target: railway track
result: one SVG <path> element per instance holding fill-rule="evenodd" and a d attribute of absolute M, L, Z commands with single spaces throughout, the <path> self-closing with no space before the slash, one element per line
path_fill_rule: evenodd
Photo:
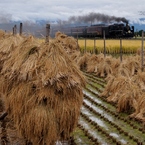
<path fill-rule="evenodd" d="M 79 145 L 141 145 L 145 144 L 145 129 L 143 129 L 143 125 L 139 122 L 130 118 L 129 118 L 127 113 L 117 113 L 115 104 L 108 103 L 105 98 L 100 97 L 100 93 L 102 92 L 105 87 L 106 81 L 102 78 L 100 78 L 92 74 L 90 74 L 84 73 L 87 78 L 87 83 L 86 87 L 83 91 L 84 95 L 83 105 L 81 109 L 81 113 L 78 126 L 75 132 L 74 133 L 74 139 L 76 144 Z"/>

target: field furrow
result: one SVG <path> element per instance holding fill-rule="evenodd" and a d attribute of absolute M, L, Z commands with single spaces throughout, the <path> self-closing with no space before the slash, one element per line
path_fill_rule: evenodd
<path fill-rule="evenodd" d="M 86 87 L 83 91 L 84 95 L 83 105 L 81 109 L 81 114 L 79 122 L 78 127 L 74 133 L 74 137 L 76 144 L 81 145 L 79 144 L 85 145 L 83 144 L 90 145 L 111 145 L 115 144 L 130 145 L 138 145 L 145 144 L 145 130 L 143 129 L 143 125 L 139 122 L 129 118 L 128 114 L 122 113 L 117 113 L 116 110 L 116 105 L 106 101 L 106 98 L 101 97 L 100 94 L 103 90 L 105 87 L 106 82 L 103 78 L 99 78 L 94 75 L 95 74 L 90 74 L 84 73 L 87 78 L 87 85 Z"/>

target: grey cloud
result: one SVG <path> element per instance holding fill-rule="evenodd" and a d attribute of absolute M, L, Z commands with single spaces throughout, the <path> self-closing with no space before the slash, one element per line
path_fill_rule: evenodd
<path fill-rule="evenodd" d="M 11 19 L 12 21 L 12 15 L 10 14 L 5 13 L 1 12 L 0 13 L 0 23 L 9 23 L 10 21 Z"/>
<path fill-rule="evenodd" d="M 139 2 L 135 0 L 124 0 L 120 1 L 112 0 L 82 0 L 84 1 L 76 0 L 71 1 L 67 0 L 55 0 L 51 1 L 45 0 L 28 0 L 30 1 L 24 0 L 4 0 L 0 2 L 0 10 L 4 12 L 0 15 L 0 20 L 3 21 L 15 20 L 26 21 L 31 20 L 29 21 L 34 21 L 38 19 L 50 20 L 51 19 L 55 20 L 59 19 L 67 21 L 70 16 L 74 16 L 76 17 L 80 15 L 87 15 L 92 12 L 95 13 L 99 13 L 116 17 L 123 17 L 132 21 L 141 18 L 141 15 L 139 15 L 138 11 L 144 11 L 145 7 L 143 4 L 144 4 L 144 0 L 140 0 L 140 2 Z"/>

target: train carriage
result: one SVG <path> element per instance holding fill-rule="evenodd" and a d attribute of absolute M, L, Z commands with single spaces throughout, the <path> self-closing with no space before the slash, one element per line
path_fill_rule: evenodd
<path fill-rule="evenodd" d="M 126 25 L 122 23 L 117 23 L 108 25 L 101 24 L 97 25 L 85 26 L 67 27 L 64 26 L 58 29 L 58 31 L 60 31 L 69 36 L 77 37 L 81 37 L 86 38 L 86 37 L 90 38 L 97 37 L 103 38 L 105 33 L 105 37 L 108 38 L 130 38 L 134 37 L 134 26 L 130 27 L 127 23 Z M 54 32 L 51 33 L 55 33 L 56 31 L 57 30 L 56 28 Z"/>

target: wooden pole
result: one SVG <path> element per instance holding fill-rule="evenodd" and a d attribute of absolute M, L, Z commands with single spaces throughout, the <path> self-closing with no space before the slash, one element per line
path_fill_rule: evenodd
<path fill-rule="evenodd" d="M 46 43 L 49 43 L 49 39 L 50 31 L 50 24 L 46 24 Z"/>
<path fill-rule="evenodd" d="M 142 31 L 142 41 L 141 54 L 141 60 L 142 72 L 144 69 L 144 31 Z"/>
<path fill-rule="evenodd" d="M 103 31 L 104 43 L 104 57 L 106 57 L 106 49 L 105 36 L 105 30 Z"/>
<path fill-rule="evenodd" d="M 78 29 L 77 31 L 77 50 L 78 48 Z"/>
<path fill-rule="evenodd" d="M 86 36 L 85 39 L 85 54 L 87 52 L 86 49 Z"/>
<path fill-rule="evenodd" d="M 122 39 L 120 37 L 120 60 L 122 63 Z"/>
<path fill-rule="evenodd" d="M 19 34 L 21 37 L 22 33 L 22 23 L 20 23 L 20 29 Z"/>
<path fill-rule="evenodd" d="M 14 35 L 18 34 L 17 33 L 17 26 L 15 24 L 14 29 Z"/>
<path fill-rule="evenodd" d="M 13 28 L 13 36 L 15 32 L 14 27 L 13 26 L 12 30 Z"/>
<path fill-rule="evenodd" d="M 93 52 L 95 55 L 96 43 L 96 38 L 94 36 L 94 47 Z"/>

